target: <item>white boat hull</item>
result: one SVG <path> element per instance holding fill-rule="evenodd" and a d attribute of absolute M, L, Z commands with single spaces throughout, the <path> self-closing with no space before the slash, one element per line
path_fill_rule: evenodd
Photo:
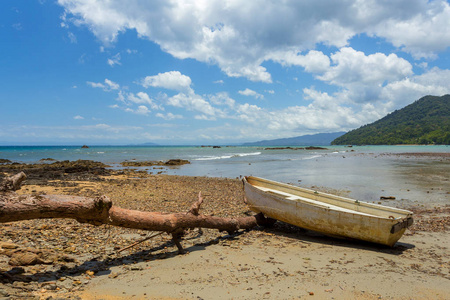
<path fill-rule="evenodd" d="M 385 245 L 392 246 L 398 241 L 405 231 L 412 223 L 412 212 L 380 205 L 372 204 L 351 199 L 318 192 L 256 177 L 247 177 L 243 179 L 246 198 L 248 204 L 253 211 L 262 213 L 271 218 L 307 229 L 317 231 L 328 235 L 352 238 Z"/>

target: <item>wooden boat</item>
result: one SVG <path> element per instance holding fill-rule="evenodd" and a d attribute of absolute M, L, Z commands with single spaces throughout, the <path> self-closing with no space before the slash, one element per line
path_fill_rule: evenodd
<path fill-rule="evenodd" d="M 253 211 L 262 213 L 271 218 L 307 229 L 316 231 L 327 235 L 351 238 L 392 246 L 399 240 L 407 228 L 413 223 L 412 212 L 405 210 L 369 203 L 324 193 L 277 182 L 250 176 L 243 179 L 246 198 L 248 204 Z"/>

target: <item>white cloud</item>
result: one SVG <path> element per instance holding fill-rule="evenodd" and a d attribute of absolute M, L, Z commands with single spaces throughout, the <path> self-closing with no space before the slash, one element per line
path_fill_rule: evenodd
<path fill-rule="evenodd" d="M 385 101 L 382 95 L 386 85 L 403 80 L 414 75 L 412 65 L 404 59 L 399 57 L 395 54 L 390 54 L 376 53 L 367 55 L 350 47 L 343 47 L 328 57 L 321 52 L 317 51 L 310 51 L 307 55 L 294 54 L 286 56 L 278 56 L 274 59 L 285 65 L 296 65 L 304 67 L 306 71 L 314 74 L 315 78 L 331 85 L 339 87 L 339 91 L 335 93 L 330 101 L 336 101 L 337 98 L 340 103 L 345 103 L 350 104 Z M 385 111 L 384 107 L 381 111 Z"/>
<path fill-rule="evenodd" d="M 116 90 L 120 88 L 120 85 L 108 79 L 105 79 L 105 81 L 106 85 L 110 88 L 108 89 L 115 90 Z"/>
<path fill-rule="evenodd" d="M 147 115 L 151 113 L 152 112 L 148 109 L 149 108 L 143 105 L 139 105 L 136 109 L 129 108 L 129 107 L 124 109 L 125 112 L 128 112 L 143 115 Z"/>
<path fill-rule="evenodd" d="M 92 87 L 95 88 L 100 88 L 104 90 L 105 91 L 118 90 L 120 87 L 120 85 L 108 79 L 105 79 L 104 81 L 104 85 L 103 83 L 98 83 L 87 81 L 87 84 Z"/>
<path fill-rule="evenodd" d="M 112 57 L 108 59 L 107 58 L 107 62 L 112 68 L 115 65 L 121 65 L 120 60 L 121 60 L 121 56 L 120 53 L 118 53 Z"/>
<path fill-rule="evenodd" d="M 164 114 L 160 113 L 157 113 L 156 116 L 160 118 L 164 118 L 162 119 L 167 120 L 181 119 L 184 117 L 180 115 L 176 115 L 171 113 Z"/>
<path fill-rule="evenodd" d="M 16 127 L 12 131 L 6 132 L 4 136 L 14 136 L 19 134 L 37 142 L 44 140 L 55 141 L 54 139 L 72 141 L 84 141 L 88 140 L 96 142 L 100 141 L 111 140 L 120 141 L 134 139 L 133 134 L 137 132 L 142 132 L 143 128 L 138 126 L 118 126 L 105 124 L 99 124 L 79 126 L 53 126 L 29 125 L 21 126 L 20 128 Z"/>
<path fill-rule="evenodd" d="M 145 106 L 142 105 L 138 107 L 135 111 L 135 113 L 144 115 L 148 115 L 151 111 Z"/>
<path fill-rule="evenodd" d="M 228 106 L 230 108 L 234 108 L 235 106 L 235 100 L 230 97 L 229 96 L 227 92 L 220 92 L 213 95 L 209 95 L 209 100 L 210 100 L 212 104 L 224 106 Z"/>
<path fill-rule="evenodd" d="M 238 107 L 238 119 L 250 124 L 253 132 L 262 133 L 266 136 L 279 137 L 280 132 L 284 132 L 287 136 L 291 136 L 296 132 L 300 132 L 305 134 L 311 132 L 326 132 L 342 130 L 344 128 L 352 128 L 361 124 L 366 116 L 358 116 L 352 108 L 342 106 L 331 96 L 326 93 L 322 93 L 311 89 L 304 89 L 305 97 L 312 100 L 311 104 L 307 106 L 293 106 L 282 109 L 270 111 L 254 105 L 245 104 Z M 244 134 L 253 134 L 249 131 Z"/>
<path fill-rule="evenodd" d="M 434 63 L 423 60 L 414 62 L 405 52 L 411 53 L 415 58 L 434 58 L 450 46 L 450 5 L 445 1 L 408 0 L 386 1 L 293 1 L 260 3 L 253 1 L 184 1 L 150 2 L 137 0 L 125 4 L 118 0 L 101 1 L 59 0 L 66 10 L 65 23 L 87 26 L 106 46 L 111 46 L 126 30 L 135 30 L 140 38 L 151 40 L 160 46 L 162 50 L 180 59 L 189 58 L 219 67 L 229 77 L 244 77 L 250 80 L 268 83 L 276 80 L 274 85 L 258 85 L 258 90 L 274 95 L 275 84 L 281 100 L 284 96 L 280 85 L 285 84 L 287 93 L 299 95 L 299 104 L 276 109 L 236 102 L 225 91 L 208 95 L 196 94 L 191 78 L 178 71 L 169 71 L 146 77 L 139 82 L 149 94 L 137 91 L 131 92 L 110 80 L 98 83 L 88 81 L 88 85 L 108 91 L 117 90 L 120 103 L 112 106 L 130 112 L 148 115 L 151 110 L 165 110 L 154 115 L 165 120 L 175 120 L 183 117 L 177 113 L 182 109 L 195 113 L 182 116 L 203 120 L 231 119 L 240 124 L 251 124 L 253 132 L 240 126 L 242 134 L 279 134 L 280 130 L 287 134 L 351 129 L 373 121 L 396 109 L 400 108 L 427 94 L 441 95 L 449 93 L 450 71 L 432 67 Z M 365 53 L 352 46 L 352 37 L 372 39 L 382 45 L 375 52 Z M 283 83 L 269 73 L 274 62 L 289 70 L 289 82 Z M 263 100 L 263 95 L 248 88 L 237 93 Z M 112 67 L 120 62 L 120 52 L 110 59 Z M 121 54 L 133 54 L 135 50 L 126 49 Z M 151 88 L 170 90 L 167 95 L 160 91 Z M 307 74 L 296 74 L 298 67 Z M 224 80 L 209 80 L 222 85 Z M 397 48 L 390 55 L 391 45 Z M 418 69 L 421 75 L 413 74 Z M 302 86 L 307 81 L 309 86 Z"/>
<path fill-rule="evenodd" d="M 266 112 L 261 108 L 255 105 L 251 105 L 247 103 L 244 104 L 240 105 L 239 105 L 236 111 L 238 114 L 238 118 L 249 123 L 254 124 L 258 124 L 260 120 L 261 119 L 265 119 L 263 118 L 269 114 Z"/>
<path fill-rule="evenodd" d="M 239 91 L 237 92 L 240 94 L 246 96 L 251 96 L 257 99 L 263 99 L 264 97 L 263 95 L 256 92 L 250 89 L 246 88 L 245 90 Z"/>
<path fill-rule="evenodd" d="M 127 96 L 127 100 L 137 104 L 148 104 L 153 109 L 160 109 L 160 107 L 156 104 L 154 102 L 148 95 L 147 93 L 142 92 L 138 92 L 136 95 L 132 93 L 128 93 Z M 119 98 L 122 97 L 124 97 L 122 93 L 119 93 Z"/>
<path fill-rule="evenodd" d="M 260 64 L 271 59 L 282 61 L 287 64 L 304 65 L 308 72 L 320 72 L 326 64 L 325 57 L 315 56 L 315 52 L 307 52 L 306 57 L 319 60 L 308 62 L 299 53 L 315 48 L 318 43 L 340 48 L 348 45 L 351 38 L 359 34 L 364 34 L 384 38 L 395 46 L 418 57 L 430 57 L 450 47 L 450 5 L 444 0 L 354 1 L 338 2 L 333 0 L 317 1 L 267 1 L 262 4 L 257 1 L 180 1 L 151 3 L 143 0 L 136 0 L 125 5 L 122 0 L 98 1 L 74 0 L 57 0 L 65 9 L 65 15 L 70 15 L 69 21 L 79 26 L 85 25 L 106 45 L 115 42 L 119 34 L 127 30 L 135 30 L 140 37 L 147 38 L 156 43 L 166 52 L 180 59 L 191 58 L 204 62 L 218 65 L 229 77 L 245 77 L 253 81 L 272 82 L 271 74 Z"/>
<path fill-rule="evenodd" d="M 87 84 L 92 87 L 95 88 L 99 88 L 106 89 L 106 86 L 104 84 L 100 83 L 98 83 L 87 81 Z"/>
<path fill-rule="evenodd" d="M 435 58 L 437 52 L 444 51 L 450 46 L 450 31 L 447 29 L 450 28 L 450 4 L 446 1 L 418 1 L 414 1 L 413 5 L 419 5 L 421 10 L 408 18 L 398 19 L 400 18 L 390 18 L 375 25 L 371 32 L 376 35 L 384 37 L 388 40 L 395 46 L 405 51 L 412 53 L 417 59 L 422 58 Z"/>
<path fill-rule="evenodd" d="M 398 109 L 412 102 L 410 100 L 415 100 L 425 95 L 441 95 L 450 94 L 450 85 L 448 84 L 450 81 L 450 70 L 442 70 L 438 68 L 434 68 L 426 72 L 421 75 L 411 76 L 398 81 L 392 82 L 386 85 L 381 94 L 382 98 L 390 101 L 396 104 L 394 109 Z"/>
<path fill-rule="evenodd" d="M 171 106 L 184 108 L 190 111 L 195 111 L 200 112 L 206 115 L 213 116 L 220 113 L 220 110 L 215 108 L 208 102 L 200 96 L 192 92 L 187 94 L 183 93 L 180 93 L 168 98 L 166 103 Z"/>
<path fill-rule="evenodd" d="M 377 53 L 366 56 L 363 52 L 354 50 L 353 48 L 347 47 L 341 49 L 337 52 L 331 55 L 333 65 L 324 71 L 322 75 L 317 77 L 321 80 L 326 81 L 339 86 L 344 86 L 356 83 L 377 85 L 381 84 L 385 81 L 391 81 L 400 79 L 413 74 L 412 69 L 412 65 L 404 59 L 400 58 L 395 54 L 386 55 L 382 53 Z"/>
<path fill-rule="evenodd" d="M 68 36 L 70 40 L 70 42 L 75 44 L 77 43 L 77 39 L 75 35 L 71 32 L 68 32 Z"/>
<path fill-rule="evenodd" d="M 118 101 L 125 102 L 126 98 L 125 100 L 126 93 L 121 90 L 118 93 L 116 100 Z"/>
<path fill-rule="evenodd" d="M 208 116 L 203 114 L 201 115 L 196 115 L 194 118 L 194 119 L 199 120 L 209 121 L 213 121 L 217 120 L 216 117 L 212 116 Z"/>
<path fill-rule="evenodd" d="M 107 130 L 111 129 L 111 126 L 107 124 L 101 123 L 102 124 L 98 124 L 91 126 L 85 126 L 81 128 L 88 129 L 94 128 L 99 129 L 103 129 Z"/>
<path fill-rule="evenodd" d="M 78 120 L 82 120 L 85 118 L 79 115 L 77 115 L 73 117 L 73 119 Z"/>
<path fill-rule="evenodd" d="M 311 50 L 306 55 L 302 55 L 294 51 L 283 51 L 275 52 L 267 56 L 267 59 L 269 59 L 279 63 L 285 66 L 301 66 L 305 68 L 305 71 L 312 73 L 316 73 L 323 72 L 329 68 L 330 64 L 330 60 L 328 56 L 319 51 Z M 295 77 L 294 80 L 298 80 Z"/>
<path fill-rule="evenodd" d="M 169 71 L 171 72 L 159 73 L 158 75 L 150 76 L 145 77 L 142 81 L 142 85 L 146 88 L 153 87 L 157 87 L 162 88 L 179 91 L 191 91 L 191 81 L 190 77 L 182 74 L 178 71 Z"/>
<path fill-rule="evenodd" d="M 191 87 L 192 82 L 189 76 L 184 75 L 177 71 L 169 71 L 171 72 L 160 73 L 157 75 L 145 77 L 140 84 L 146 88 L 152 87 L 159 88 L 163 88 L 180 92 L 170 97 L 164 94 L 163 100 L 167 105 L 175 107 L 184 108 L 190 111 L 195 111 L 201 113 L 209 118 L 216 116 L 223 116 L 224 112 L 219 109 L 215 108 L 206 100 L 201 96 L 195 93 L 195 92 Z"/>

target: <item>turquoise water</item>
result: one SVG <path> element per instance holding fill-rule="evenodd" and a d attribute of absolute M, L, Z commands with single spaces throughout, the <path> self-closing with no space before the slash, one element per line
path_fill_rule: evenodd
<path fill-rule="evenodd" d="M 152 173 L 163 172 L 163 174 L 233 178 L 243 176 L 252 175 L 308 187 L 317 186 L 349 191 L 349 196 L 365 201 L 378 201 L 381 196 L 394 196 L 398 199 L 396 205 L 403 204 L 398 201 L 426 203 L 449 204 L 450 161 L 446 160 L 423 158 L 410 158 L 403 156 L 383 155 L 389 153 L 434 152 L 450 152 L 450 146 L 355 146 L 350 148 L 345 146 L 327 146 L 327 150 L 267 150 L 263 147 L 223 147 L 219 148 L 186 146 L 154 147 L 122 146 L 93 146 L 87 149 L 71 146 L 2 147 L 0 149 L 0 158 L 18 162 L 32 163 L 44 158 L 52 158 L 58 160 L 71 160 L 86 159 L 104 162 L 115 168 L 121 168 L 119 163 L 126 160 L 135 160 L 139 161 L 152 160 L 187 159 L 192 163 L 174 168 L 156 169 L 148 166 L 142 168 Z"/>
<path fill-rule="evenodd" d="M 89 148 L 83 148 L 76 146 L 0 146 L 0 158 L 7 159 L 18 162 L 33 163 L 45 158 L 52 158 L 58 160 L 71 160 L 86 159 L 104 162 L 105 163 L 119 163 L 126 160 L 166 160 L 176 158 L 186 159 L 194 161 L 213 161 L 223 163 L 230 163 L 242 161 L 256 162 L 257 161 L 274 161 L 311 159 L 328 154 L 344 153 L 353 150 L 358 153 L 372 153 L 376 154 L 387 153 L 422 152 L 450 152 L 450 146 L 356 146 L 351 148 L 344 146 L 327 146 L 327 150 L 265 150 L 265 147 L 224 147 L 218 148 L 194 146 L 159 146 L 155 147 L 133 146 L 92 146 Z"/>

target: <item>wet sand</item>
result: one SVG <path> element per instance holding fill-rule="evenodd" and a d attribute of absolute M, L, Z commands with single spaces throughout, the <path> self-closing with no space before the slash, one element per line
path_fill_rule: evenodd
<path fill-rule="evenodd" d="M 231 235 L 213 230 L 194 230 L 187 233 L 182 242 L 189 254 L 179 255 L 169 236 L 163 234 L 120 253 L 119 250 L 154 233 L 107 226 L 98 227 L 69 220 L 31 220 L 0 225 L 0 299 L 16 299 L 20 297 L 42 299 L 315 299 L 446 299 L 450 293 L 450 259 L 448 255 L 450 244 L 450 207 L 448 202 L 438 207 L 399 201 L 387 201 L 382 204 L 410 209 L 415 212 L 415 223 L 393 248 L 354 241 L 333 238 L 278 222 L 271 228 L 257 228 Z M 236 179 L 158 175 L 147 175 L 130 171 L 125 174 L 105 173 L 96 169 L 95 173 L 72 173 L 66 179 L 64 174 L 54 179 L 39 180 L 38 175 L 18 192 L 22 193 L 82 195 L 92 197 L 107 194 L 117 206 L 139 210 L 173 212 L 187 211 L 200 190 L 206 199 L 200 213 L 222 216 L 240 216 L 251 213 L 243 202 L 242 183 Z M 45 263 L 23 266 L 12 266 L 8 255 L 13 247 L 46 252 Z M 448 178 L 443 177 L 439 183 L 440 189 L 429 191 L 441 197 L 448 197 Z M 344 196 L 348 191 L 332 190 Z"/>

